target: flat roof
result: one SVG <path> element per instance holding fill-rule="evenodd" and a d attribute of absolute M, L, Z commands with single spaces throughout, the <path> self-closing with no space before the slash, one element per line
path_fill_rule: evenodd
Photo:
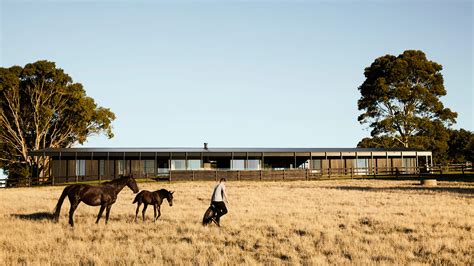
<path fill-rule="evenodd" d="M 108 153 L 106 152 L 115 153 L 138 153 L 136 152 L 150 153 L 177 152 L 175 153 L 190 152 L 202 153 L 213 152 L 219 153 L 228 152 L 284 152 L 410 152 L 419 152 L 424 150 L 401 148 L 391 148 L 387 149 L 381 148 L 263 148 L 247 147 L 231 148 L 208 148 L 208 149 L 192 147 L 163 147 L 153 148 L 151 147 L 119 148 L 89 147 L 82 147 L 80 148 L 50 148 L 31 151 L 29 155 L 40 155 L 60 152 L 69 153 L 73 153 L 77 152 L 84 153 L 95 152 Z"/>

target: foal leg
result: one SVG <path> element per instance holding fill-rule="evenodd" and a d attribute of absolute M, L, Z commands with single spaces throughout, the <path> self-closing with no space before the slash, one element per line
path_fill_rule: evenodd
<path fill-rule="evenodd" d="M 161 206 L 159 205 L 157 206 L 158 212 L 158 216 L 155 218 L 158 219 L 161 215 Z"/>
<path fill-rule="evenodd" d="M 154 217 L 153 222 L 156 222 L 157 216 L 157 208 L 156 204 L 153 205 L 154 209 Z"/>
<path fill-rule="evenodd" d="M 101 206 L 96 220 L 96 224 L 98 224 L 101 217 L 106 206 L 104 204 L 102 205 Z"/>
<path fill-rule="evenodd" d="M 142 202 L 138 201 L 136 211 L 136 215 L 134 220 L 136 223 L 138 215 L 139 211 L 139 210 L 141 203 Z"/>
<path fill-rule="evenodd" d="M 145 214 L 148 204 L 146 203 L 144 203 L 144 207 L 142 211 L 142 216 L 144 222 L 145 220 Z"/>
<path fill-rule="evenodd" d="M 109 216 L 111 208 L 112 205 L 108 205 L 106 209 L 106 222 L 105 222 L 107 225 L 109 218 Z"/>

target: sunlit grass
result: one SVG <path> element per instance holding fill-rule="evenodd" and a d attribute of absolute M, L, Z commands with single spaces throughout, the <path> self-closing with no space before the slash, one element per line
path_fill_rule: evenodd
<path fill-rule="evenodd" d="M 201 223 L 202 216 L 209 204 L 209 199 L 214 182 L 153 183 L 139 183 L 140 189 L 154 190 L 165 188 L 176 191 L 173 208 L 164 202 L 162 208 L 162 215 L 156 223 L 152 222 L 153 208 L 148 209 L 146 222 L 133 222 L 136 205 L 132 205 L 133 195 L 126 187 L 112 208 L 110 224 L 93 224 L 99 208 L 80 204 L 75 217 L 76 226 L 72 229 L 67 223 L 68 199 L 64 203 L 59 223 L 51 222 L 46 212 L 52 211 L 63 187 L 25 188 L 0 190 L 0 222 L 2 229 L 0 236 L 0 264 L 112 264 L 207 264 L 211 262 L 217 264 L 278 264 L 282 263 L 325 264 L 353 263 L 358 264 L 406 264 L 410 263 L 445 264 L 473 264 L 474 184 L 441 182 L 436 188 L 424 188 L 419 186 L 417 181 L 340 180 L 335 181 L 267 182 L 228 182 L 227 186 L 231 201 L 228 206 L 229 214 L 223 217 L 221 229 L 215 226 L 203 227 Z"/>

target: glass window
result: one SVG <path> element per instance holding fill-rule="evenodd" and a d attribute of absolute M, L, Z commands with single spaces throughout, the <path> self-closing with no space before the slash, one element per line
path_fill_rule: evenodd
<path fill-rule="evenodd" d="M 247 169 L 250 170 L 260 170 L 260 160 L 254 159 L 249 159 L 247 165 Z"/>
<path fill-rule="evenodd" d="M 186 170 L 186 160 L 171 160 L 171 170 Z"/>
<path fill-rule="evenodd" d="M 85 160 L 76 160 L 76 175 L 79 176 L 85 176 L 86 165 L 85 164 Z"/>
<path fill-rule="evenodd" d="M 188 160 L 188 170 L 197 170 L 201 169 L 201 160 Z"/>
<path fill-rule="evenodd" d="M 311 168 L 313 173 L 319 173 L 321 172 L 322 164 L 322 160 L 320 159 L 314 159 L 313 161 L 312 159 Z"/>
<path fill-rule="evenodd" d="M 312 161 L 311 169 L 312 168 L 313 169 L 321 169 L 322 167 L 322 163 L 320 159 L 316 159 Z"/>
<path fill-rule="evenodd" d="M 403 167 L 411 168 L 415 167 L 415 158 L 403 158 Z"/>
<path fill-rule="evenodd" d="M 354 164 L 355 170 L 354 172 L 358 174 L 366 174 L 368 173 L 368 169 L 369 165 L 368 160 L 367 158 L 359 158 L 354 160 L 355 166 Z"/>
<path fill-rule="evenodd" d="M 154 174 L 154 167 L 155 163 L 154 160 L 145 160 L 143 161 L 143 165 L 144 169 L 143 170 L 145 174 Z"/>
<path fill-rule="evenodd" d="M 99 160 L 99 174 L 100 176 L 104 176 L 105 172 L 105 161 L 103 160 Z"/>
<path fill-rule="evenodd" d="M 245 168 L 245 160 L 241 159 L 239 160 L 231 160 L 231 169 L 234 170 L 244 170 Z"/>
<path fill-rule="evenodd" d="M 157 160 L 157 174 L 168 174 L 169 172 L 169 161 L 167 157 L 158 157 Z"/>
<path fill-rule="evenodd" d="M 402 171 L 406 173 L 415 173 L 416 171 L 416 158 L 403 158 L 402 163 Z"/>
<path fill-rule="evenodd" d="M 118 165 L 118 175 L 124 175 L 124 170 L 125 170 L 124 168 L 125 164 L 124 160 L 119 160 L 117 161 Z"/>

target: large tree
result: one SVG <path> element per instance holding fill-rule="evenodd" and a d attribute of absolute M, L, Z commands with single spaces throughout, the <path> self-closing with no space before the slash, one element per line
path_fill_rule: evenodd
<path fill-rule="evenodd" d="M 361 124 L 368 124 L 371 129 L 371 136 L 376 140 L 391 141 L 392 146 L 420 148 L 440 147 L 440 149 L 448 149 L 442 147 L 448 138 L 447 127 L 451 126 L 455 121 L 457 114 L 444 106 L 439 98 L 446 95 L 441 72 L 442 65 L 428 60 L 422 51 L 408 50 L 397 56 L 387 55 L 377 58 L 364 72 L 366 79 L 359 88 L 362 97 L 358 100 L 358 108 L 363 113 L 357 118 Z"/>
<path fill-rule="evenodd" d="M 473 155 L 473 149 L 472 145 L 474 144 L 474 133 L 468 130 L 462 129 L 457 130 L 449 130 L 449 138 L 448 143 L 449 147 L 448 152 L 448 158 L 451 163 L 460 163 L 468 161 L 473 161 L 472 157 Z"/>
<path fill-rule="evenodd" d="M 115 119 L 115 115 L 109 109 L 97 106 L 94 100 L 86 95 L 84 88 L 80 83 L 73 82 L 72 78 L 61 69 L 56 67 L 55 62 L 43 61 L 38 61 L 22 67 L 16 66 L 8 68 L 0 68 L 0 167 L 4 169 L 11 178 L 27 175 L 31 166 L 41 174 L 48 162 L 29 156 L 28 151 L 46 148 L 70 147 L 76 143 L 83 143 L 90 135 L 105 133 L 109 138 L 113 137 L 111 122 Z"/>

